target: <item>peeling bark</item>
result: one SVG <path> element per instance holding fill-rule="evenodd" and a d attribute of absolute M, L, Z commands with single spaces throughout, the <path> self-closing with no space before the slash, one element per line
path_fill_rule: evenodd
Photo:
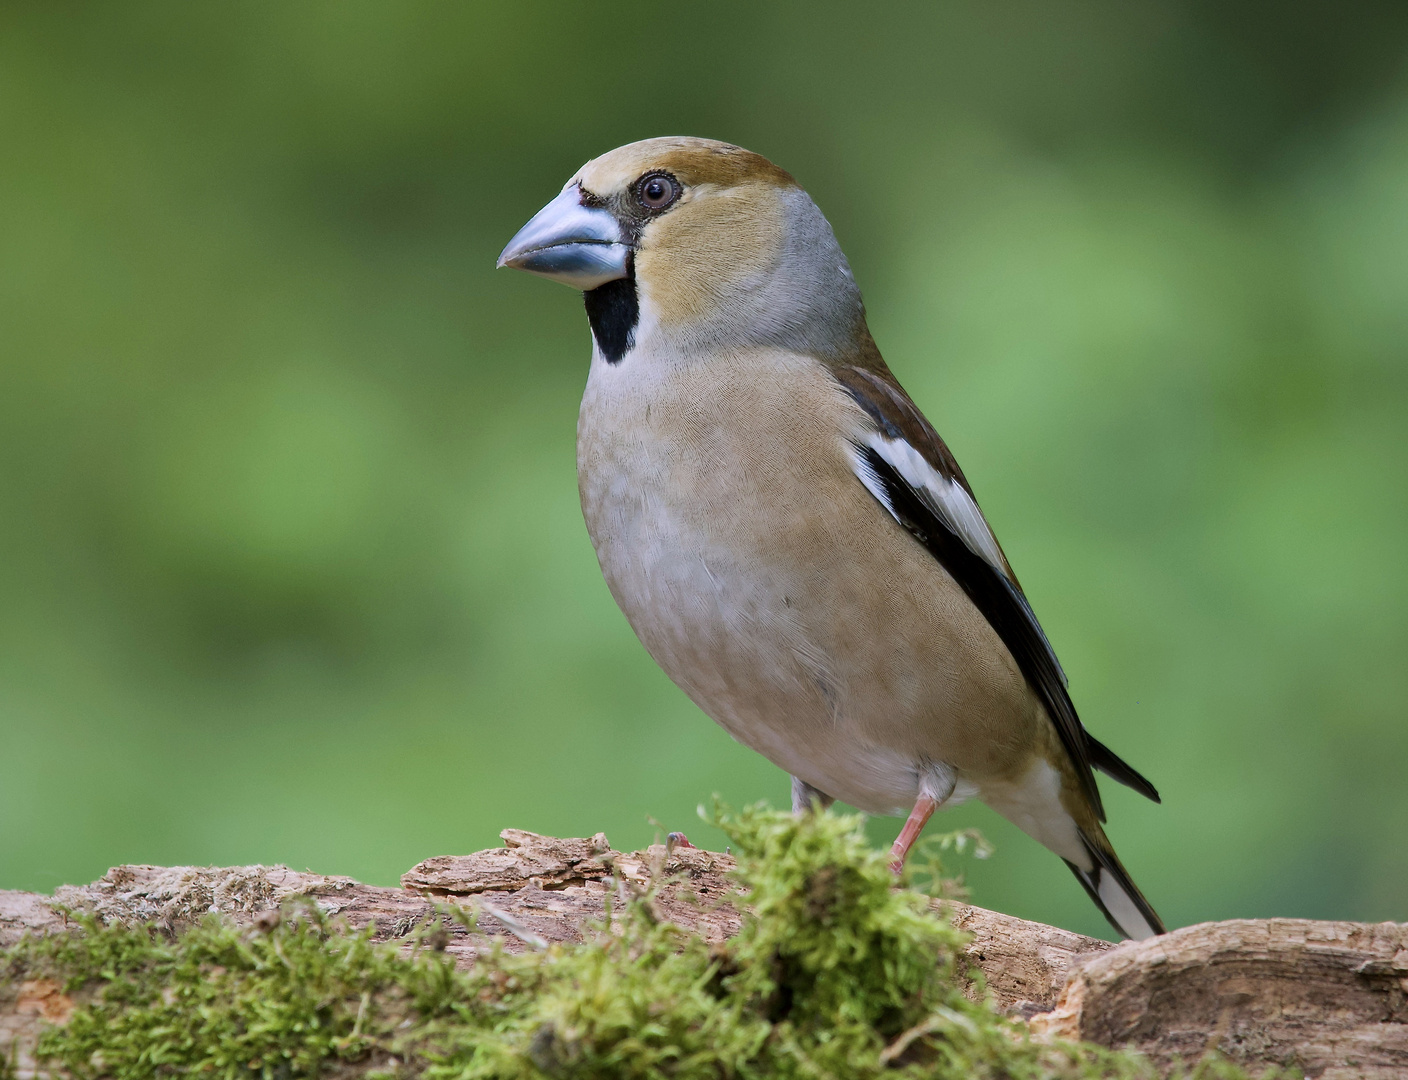
<path fill-rule="evenodd" d="M 1073 971 L 1053 1011 L 1034 1017 L 1033 1027 L 1057 1035 L 1142 1050 L 1163 1065 L 1177 1055 L 1196 1060 L 1206 1049 L 1218 1049 L 1235 1061 L 1297 1067 L 1309 1078 L 1408 1078 L 1408 924 L 1365 924 L 1288 919 L 1228 921 L 1191 926 L 1145 942 L 1132 942 L 1090 958 Z"/>
<path fill-rule="evenodd" d="M 1288 1064 L 1312 1078 L 1408 1077 L 1408 924 L 1329 923 L 1286 919 L 1233 921 L 1185 928 L 1158 939 L 1119 945 L 955 902 L 934 904 L 973 938 L 967 947 L 972 994 L 989 993 L 998 1007 L 1028 1018 L 1036 1031 L 1142 1050 L 1162 1065 L 1215 1048 L 1245 1065 Z M 250 923 L 293 897 L 305 898 L 357 930 L 373 924 L 377 940 L 395 940 L 439 916 L 442 905 L 458 905 L 477 913 L 474 932 L 457 923 L 449 926 L 446 950 L 467 967 L 481 950 L 499 946 L 514 952 L 545 942 L 580 942 L 587 923 L 604 918 L 612 890 L 642 889 L 657 880 L 653 901 L 660 916 L 715 942 L 737 933 L 741 919 L 727 900 L 734 892 L 731 857 L 694 848 L 614 852 L 602 834 L 586 839 L 559 839 L 505 829 L 505 847 L 468 855 L 431 858 L 404 874 L 401 888 L 370 886 L 345 878 L 260 866 L 225 868 L 122 866 L 90 885 L 61 887 L 54 896 L 0 891 L 0 947 L 28 933 L 49 934 L 66 928 L 65 910 L 91 912 L 106 921 L 151 922 L 174 931 L 214 911 L 237 923 Z M 65 1020 L 70 1005 L 58 987 L 38 982 L 0 987 L 0 1058 L 15 1052 L 22 1074 L 41 1025 Z"/>

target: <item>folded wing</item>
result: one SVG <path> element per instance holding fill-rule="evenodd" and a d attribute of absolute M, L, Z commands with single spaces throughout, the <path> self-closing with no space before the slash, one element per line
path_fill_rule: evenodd
<path fill-rule="evenodd" d="M 856 475 L 888 512 L 937 558 L 992 625 L 1043 702 L 1079 775 L 1083 791 L 1102 822 L 1106 818 L 1091 768 L 1097 768 L 1156 802 L 1160 799 L 1154 785 L 1084 730 L 1068 693 L 1065 673 L 953 456 L 934 429 L 888 373 L 848 366 L 837 371 L 837 378 L 875 424 L 854 442 Z"/>

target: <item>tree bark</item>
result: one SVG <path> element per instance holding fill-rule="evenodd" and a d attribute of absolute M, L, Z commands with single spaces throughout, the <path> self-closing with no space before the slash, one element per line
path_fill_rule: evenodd
<path fill-rule="evenodd" d="M 1283 919 L 1234 921 L 1189 927 L 1149 941 L 1119 945 L 951 901 L 934 903 L 969 935 L 970 994 L 989 993 L 997 1007 L 1029 1019 L 1035 1031 L 1139 1049 L 1164 1066 L 1215 1049 L 1248 1066 L 1294 1065 L 1310 1077 L 1408 1077 L 1408 924 L 1330 923 Z M 603 918 L 610 891 L 658 885 L 652 900 L 661 916 L 714 942 L 736 934 L 741 920 L 727 899 L 735 890 L 730 856 L 693 848 L 614 852 L 603 835 L 585 839 L 558 839 L 510 829 L 501 834 L 506 846 L 469 855 L 431 858 L 404 874 L 401 888 L 370 886 L 345 878 L 260 866 L 225 868 L 122 866 L 89 885 L 60 887 L 53 897 L 0 890 L 0 947 L 26 933 L 56 933 L 67 925 L 64 909 L 90 912 L 107 921 L 145 922 L 176 930 L 213 911 L 245 924 L 293 897 L 304 897 L 357 930 L 374 923 L 377 940 L 397 940 L 437 916 L 438 905 L 457 904 L 478 912 L 475 930 L 452 924 L 446 949 L 463 966 L 496 944 L 514 952 L 546 942 L 580 942 L 586 922 Z M 70 1006 L 58 987 L 38 982 L 0 988 L 0 1058 L 15 1050 L 23 1074 L 41 1024 L 63 1021 Z"/>

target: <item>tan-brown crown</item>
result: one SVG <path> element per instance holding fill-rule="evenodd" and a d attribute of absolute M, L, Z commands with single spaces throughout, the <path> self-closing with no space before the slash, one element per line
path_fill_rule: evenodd
<path fill-rule="evenodd" d="M 644 173 L 654 170 L 669 171 L 687 186 L 707 184 L 728 187 L 749 183 L 759 183 L 776 187 L 797 187 L 792 176 L 762 156 L 734 145 L 707 139 L 675 136 L 648 139 L 622 146 L 586 163 L 575 178 L 590 192 L 603 196 L 624 190 Z"/>

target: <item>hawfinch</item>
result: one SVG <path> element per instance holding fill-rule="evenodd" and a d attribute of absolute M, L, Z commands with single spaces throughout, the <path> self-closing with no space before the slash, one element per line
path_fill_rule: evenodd
<path fill-rule="evenodd" d="M 497 263 L 560 281 L 583 292 L 594 345 L 578 426 L 577 473 L 584 518 L 610 591 L 649 653 L 698 706 L 737 739 L 790 773 L 795 811 L 840 800 L 869 813 L 909 817 L 892 850 L 897 871 L 935 809 L 977 797 L 1064 859 L 1117 931 L 1136 940 L 1164 932 L 1161 920 L 1125 871 L 1107 838 L 1095 769 L 1157 801 L 1151 783 L 1085 730 L 1069 697 L 1065 674 L 953 455 L 886 366 L 868 329 L 860 292 L 828 221 L 792 176 L 759 155 L 721 142 L 672 136 L 629 144 L 589 162 L 509 243 Z"/>

